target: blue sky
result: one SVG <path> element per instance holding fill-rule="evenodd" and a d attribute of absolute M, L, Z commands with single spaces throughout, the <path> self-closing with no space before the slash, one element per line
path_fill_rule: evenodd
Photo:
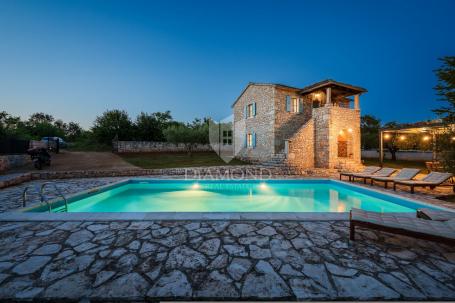
<path fill-rule="evenodd" d="M 433 90 L 436 80 L 433 71 L 439 64 L 437 58 L 446 55 L 455 55 L 455 36 L 453 32 L 453 16 L 455 1 L 266 1 L 32 1 L 0 0 L 0 109 L 25 118 L 37 111 L 47 112 L 66 121 L 73 120 L 88 128 L 96 116 L 107 109 L 125 109 L 133 116 L 142 111 L 150 112 L 170 110 L 176 120 L 191 120 L 195 117 L 209 116 L 219 120 L 231 113 L 231 104 L 248 82 L 275 82 L 301 87 L 328 78 L 368 88 L 369 92 L 361 98 L 362 113 L 375 115 L 385 121 L 396 120 L 406 122 L 434 118 L 431 109 L 439 105 Z"/>

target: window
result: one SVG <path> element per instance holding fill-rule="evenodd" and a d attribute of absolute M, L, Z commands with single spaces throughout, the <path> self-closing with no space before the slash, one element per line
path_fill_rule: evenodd
<path fill-rule="evenodd" d="M 292 98 L 292 112 L 297 113 L 295 112 L 299 112 L 299 102 L 298 98 Z"/>
<path fill-rule="evenodd" d="M 296 113 L 303 112 L 303 100 L 300 98 L 296 97 L 286 96 L 286 111 L 289 112 Z"/>
<path fill-rule="evenodd" d="M 232 145 L 232 130 L 223 130 L 222 135 L 223 138 L 222 139 L 223 145 Z"/>
<path fill-rule="evenodd" d="M 249 104 L 248 107 L 248 115 L 247 113 L 248 118 L 252 117 L 253 115 L 253 104 Z"/>
<path fill-rule="evenodd" d="M 247 133 L 246 135 L 245 142 L 246 140 L 245 144 L 247 148 L 255 148 L 256 146 L 256 135 L 253 131 L 252 133 Z"/>
<path fill-rule="evenodd" d="M 245 106 L 244 111 L 245 119 L 248 118 L 250 118 L 256 116 L 256 103 L 254 102 Z"/>
<path fill-rule="evenodd" d="M 247 147 L 252 147 L 253 145 L 253 135 L 250 133 L 248 133 L 247 136 Z"/>

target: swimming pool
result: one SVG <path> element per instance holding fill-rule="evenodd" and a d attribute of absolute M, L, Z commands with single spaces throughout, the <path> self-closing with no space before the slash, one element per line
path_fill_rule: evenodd
<path fill-rule="evenodd" d="M 229 180 L 141 180 L 133 179 L 105 187 L 97 191 L 88 192 L 71 197 L 68 201 L 68 212 L 78 213 L 83 212 L 95 213 L 100 212 L 271 212 L 289 212 L 294 213 L 317 212 L 340 213 L 348 212 L 353 207 L 371 211 L 384 212 L 413 212 L 420 207 L 437 208 L 411 200 L 387 194 L 342 182 L 324 179 L 318 180 L 269 180 L 265 181 L 247 180 L 235 181 Z M 64 204 L 61 200 L 52 205 L 52 212 L 61 212 L 64 208 Z M 45 204 L 26 211 L 33 212 L 47 212 L 48 208 Z"/>

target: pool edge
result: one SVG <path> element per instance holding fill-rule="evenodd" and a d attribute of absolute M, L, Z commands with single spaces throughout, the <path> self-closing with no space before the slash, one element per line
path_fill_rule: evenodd
<path fill-rule="evenodd" d="M 169 220 L 173 221 L 182 220 L 263 220 L 310 221 L 345 221 L 349 220 L 349 212 L 329 213 L 331 212 L 100 212 L 92 213 L 88 212 L 60 213 L 36 212 L 29 212 L 27 211 L 43 206 L 39 204 L 34 205 L 9 212 L 0 213 L 0 222 L 37 221 L 114 221 Z M 423 201 L 417 197 L 413 199 L 409 197 L 375 188 L 370 188 L 344 181 L 330 178 L 297 178 L 293 179 L 280 179 L 254 180 L 261 182 L 273 181 L 277 180 L 282 181 L 289 181 L 293 180 L 300 181 L 308 180 L 319 181 L 326 181 L 361 190 L 362 191 L 372 191 L 379 194 L 401 199 L 420 204 L 423 206 L 430 206 L 437 209 L 455 212 L 455 210 Z M 67 196 L 67 200 L 76 199 L 88 195 L 120 186 L 135 181 L 173 181 L 181 179 L 163 179 L 134 177 L 120 180 L 101 186 L 75 193 Z M 415 212 L 400 212 L 399 214 L 405 216 L 415 216 Z M 62 201 L 62 198 L 56 198 L 49 201 L 51 205 Z M 187 181 L 204 181 L 195 179 L 193 180 L 183 179 Z"/>

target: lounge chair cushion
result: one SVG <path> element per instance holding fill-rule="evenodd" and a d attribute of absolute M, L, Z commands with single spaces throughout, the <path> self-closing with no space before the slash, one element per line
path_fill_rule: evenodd
<path fill-rule="evenodd" d="M 372 179 L 379 181 L 391 181 L 406 180 L 410 180 L 416 176 L 420 171 L 421 170 L 417 169 L 403 168 L 403 169 L 399 171 L 396 175 L 389 177 L 372 177 Z"/>
<path fill-rule="evenodd" d="M 441 184 L 452 177 L 453 175 L 449 173 L 430 172 L 427 176 L 420 180 L 399 181 L 397 181 L 397 183 L 409 185 L 436 185 L 434 186 Z"/>
<path fill-rule="evenodd" d="M 371 174 L 381 169 L 379 168 L 381 167 L 373 166 L 366 166 L 362 172 L 341 172 L 342 175 L 346 175 L 361 174 Z"/>
<path fill-rule="evenodd" d="M 353 208 L 351 212 L 351 217 L 353 221 L 357 221 L 369 223 L 381 226 L 393 228 L 430 235 L 442 237 L 455 240 L 455 220 L 445 221 L 446 222 L 428 220 L 411 217 L 396 215 L 397 214 L 387 213 L 371 212 Z"/>
<path fill-rule="evenodd" d="M 396 169 L 390 168 L 383 168 L 373 174 L 365 174 L 361 173 L 357 174 L 353 174 L 354 177 L 364 178 L 381 177 L 387 177 L 391 175 L 395 170 Z"/>
<path fill-rule="evenodd" d="M 420 216 L 424 215 L 423 216 L 425 220 L 426 219 L 438 221 L 447 221 L 453 219 L 455 219 L 455 212 L 440 210 L 426 208 L 417 209 Z"/>

